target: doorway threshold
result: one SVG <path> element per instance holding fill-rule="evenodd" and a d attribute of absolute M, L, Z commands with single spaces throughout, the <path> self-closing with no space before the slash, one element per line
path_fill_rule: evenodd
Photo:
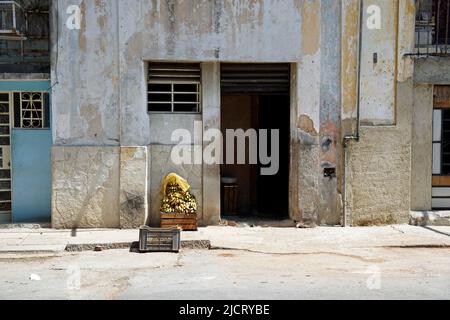
<path fill-rule="evenodd" d="M 254 216 L 222 216 L 221 221 L 221 225 L 225 226 L 240 227 L 247 227 L 280 228 L 292 228 L 296 227 L 296 223 L 292 220 L 288 218 L 283 219 L 269 218 Z"/>

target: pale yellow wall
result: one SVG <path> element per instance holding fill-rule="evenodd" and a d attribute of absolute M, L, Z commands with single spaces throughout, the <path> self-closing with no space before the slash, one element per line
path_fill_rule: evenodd
<path fill-rule="evenodd" d="M 373 124 L 390 125 L 395 124 L 395 98 L 396 92 L 395 87 L 396 79 L 397 57 L 397 37 L 398 15 L 398 7 L 399 1 L 387 0 L 379 0 L 375 1 L 364 1 L 364 20 L 362 36 L 361 79 L 361 120 L 363 124 Z M 367 21 L 370 17 L 366 10 L 373 5 L 377 5 L 380 9 L 381 29 L 369 29 L 367 25 Z M 377 55 L 377 63 L 374 62 L 374 55 Z"/>

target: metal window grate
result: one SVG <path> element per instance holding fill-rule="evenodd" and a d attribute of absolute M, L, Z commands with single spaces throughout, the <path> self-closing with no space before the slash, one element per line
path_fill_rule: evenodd
<path fill-rule="evenodd" d="M 20 121 L 20 128 L 43 128 L 44 124 L 44 102 L 43 93 L 21 93 L 20 98 L 20 112 L 21 116 Z"/>
<path fill-rule="evenodd" d="M 14 112 L 15 116 L 14 123 L 14 128 L 27 129 L 42 129 L 49 128 L 49 108 L 48 93 L 42 92 L 14 92 Z"/>
<path fill-rule="evenodd" d="M 193 113 L 200 112 L 201 100 L 201 70 L 199 64 L 184 64 L 162 63 L 150 63 L 148 73 L 148 112 Z"/>
<path fill-rule="evenodd" d="M 445 56 L 450 54 L 450 0 L 416 0 L 416 27 L 415 31 L 416 39 L 416 49 L 414 55 L 422 56 L 441 55 Z"/>

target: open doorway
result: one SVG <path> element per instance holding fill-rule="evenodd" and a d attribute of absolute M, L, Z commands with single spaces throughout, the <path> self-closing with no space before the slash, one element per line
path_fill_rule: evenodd
<path fill-rule="evenodd" d="M 247 135 L 245 152 L 246 160 L 245 164 L 238 164 L 236 153 L 239 139 L 235 138 L 235 163 L 225 163 L 221 166 L 222 186 L 222 216 L 228 217 L 233 216 L 237 218 L 265 218 L 275 220 L 281 220 L 289 218 L 289 152 L 290 130 L 290 66 L 286 64 L 221 64 L 221 128 L 224 138 L 224 159 L 227 159 L 227 145 L 231 142 L 227 138 L 227 130 L 253 130 L 258 133 L 257 149 L 260 156 L 261 149 L 260 136 L 261 129 L 268 130 L 267 142 L 268 152 L 273 161 L 278 161 L 276 173 L 267 175 L 262 174 L 261 169 L 268 166 L 262 164 L 258 155 L 257 163 L 250 163 L 250 139 Z M 272 130 L 278 130 L 279 134 L 278 144 L 280 149 L 273 148 L 271 138 Z M 230 185 L 233 190 L 230 195 Z M 276 151 L 279 155 L 271 154 Z"/>

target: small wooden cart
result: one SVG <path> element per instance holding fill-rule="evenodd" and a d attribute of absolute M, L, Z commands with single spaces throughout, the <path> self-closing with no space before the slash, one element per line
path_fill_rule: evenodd
<path fill-rule="evenodd" d="M 197 214 L 185 214 L 169 213 L 165 213 L 161 212 L 161 228 L 180 227 L 184 231 L 198 231 L 198 227 Z"/>

